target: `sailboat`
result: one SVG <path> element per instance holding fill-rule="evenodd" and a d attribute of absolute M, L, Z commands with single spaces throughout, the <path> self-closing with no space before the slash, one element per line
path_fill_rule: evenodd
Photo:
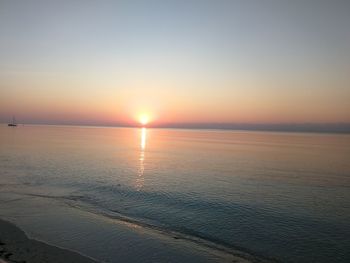
<path fill-rule="evenodd" d="M 15 118 L 16 117 L 13 117 L 12 122 L 7 125 L 9 126 L 14 127 L 18 126 L 17 125 Z"/>

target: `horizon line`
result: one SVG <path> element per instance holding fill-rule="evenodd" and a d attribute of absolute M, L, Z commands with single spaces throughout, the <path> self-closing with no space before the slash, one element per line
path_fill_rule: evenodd
<path fill-rule="evenodd" d="M 307 122 L 299 123 L 216 123 L 212 122 L 204 123 L 157 123 L 145 125 L 121 123 L 79 123 L 70 122 L 72 123 L 63 122 L 51 123 L 47 122 L 24 122 L 17 125 L 37 125 L 60 126 L 70 126 L 93 127 L 130 128 L 139 128 L 146 127 L 144 128 L 175 129 L 207 130 L 231 130 L 254 131 L 286 132 L 298 132 L 321 133 L 341 133 L 345 134 L 350 133 L 350 122 L 322 123 Z M 3 124 L 8 124 L 4 122 Z"/>

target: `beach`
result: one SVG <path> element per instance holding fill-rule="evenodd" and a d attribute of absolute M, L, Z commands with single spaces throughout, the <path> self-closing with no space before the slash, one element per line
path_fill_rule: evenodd
<path fill-rule="evenodd" d="M 0 263 L 78 263 L 95 263 L 100 261 L 98 261 L 73 251 L 55 246 L 33 239 L 28 238 L 24 232 L 13 224 L 7 221 L 0 219 Z M 227 262 L 245 263 L 254 262 L 262 262 L 259 260 L 249 260 L 236 256 L 226 257 L 222 259 Z M 112 262 L 135 262 L 127 258 L 121 258 L 116 260 Z M 182 259 L 180 253 L 177 258 L 173 257 L 170 259 L 175 262 Z"/>
<path fill-rule="evenodd" d="M 208 262 L 237 262 L 241 263 L 258 262 L 269 262 L 240 251 L 225 251 L 218 247 L 213 247 L 209 244 L 202 243 L 198 240 L 190 240 L 185 236 L 135 223 L 131 221 L 97 215 L 91 211 L 78 209 L 68 202 L 42 195 L 36 196 L 31 194 L 21 195 L 1 192 L 0 197 L 0 209 L 6 212 L 6 221 L 0 219 L 0 239 L 3 244 L 1 257 L 8 262 L 48 262 L 168 262 Z M 20 226 L 23 230 L 8 221 L 10 220 Z M 93 255 L 97 258 L 92 259 Z"/>
<path fill-rule="evenodd" d="M 24 232 L 13 224 L 7 221 L 0 219 L 0 263 L 48 263 L 46 262 L 55 263 L 83 263 L 104 262 L 102 261 L 98 261 L 73 251 L 55 246 L 33 239 L 28 238 Z M 222 257 L 223 262 L 235 262 L 239 263 L 260 262 L 268 262 L 251 258 L 251 260 L 236 256 L 226 256 L 228 255 Z M 170 262 L 177 262 L 182 260 L 181 252 L 176 256 L 172 255 L 169 258 Z M 135 262 L 134 260 L 126 258 L 120 257 L 111 262 Z M 149 260 L 145 259 L 145 263 Z"/>
<path fill-rule="evenodd" d="M 75 252 L 49 245 L 39 241 L 28 238 L 24 232 L 14 225 L 4 220 L 0 220 L 0 258 L 2 258 L 3 262 L 14 263 L 24 263 L 28 262 L 45 263 L 49 262 L 56 263 L 62 263 L 66 262 L 77 263 L 90 263 L 97 262 Z"/>

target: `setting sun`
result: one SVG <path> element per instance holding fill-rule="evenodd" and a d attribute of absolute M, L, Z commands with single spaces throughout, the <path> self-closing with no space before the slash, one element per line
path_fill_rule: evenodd
<path fill-rule="evenodd" d="M 141 116 L 140 114 L 139 120 L 140 124 L 145 125 L 149 123 L 149 116 L 146 114 L 142 114 Z"/>
<path fill-rule="evenodd" d="M 165 1 L 119 0 L 84 1 L 0 0 L 0 263 L 23 262 L 76 263 L 195 262 L 225 263 L 229 262 L 350 263 L 350 213 L 350 14 L 350 0 L 279 0 Z"/>

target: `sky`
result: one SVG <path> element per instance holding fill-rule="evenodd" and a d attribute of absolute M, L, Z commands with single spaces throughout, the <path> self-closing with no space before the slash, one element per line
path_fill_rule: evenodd
<path fill-rule="evenodd" d="M 150 123 L 161 125 L 213 123 L 277 124 L 290 123 L 350 123 L 350 0 L 297 0 L 293 1 L 275 0 L 198 0 L 100 1 L 0 0 L 0 122 L 7 122 L 15 115 L 19 123 L 113 125 L 132 125 L 138 123 L 141 116 L 146 116 Z"/>

